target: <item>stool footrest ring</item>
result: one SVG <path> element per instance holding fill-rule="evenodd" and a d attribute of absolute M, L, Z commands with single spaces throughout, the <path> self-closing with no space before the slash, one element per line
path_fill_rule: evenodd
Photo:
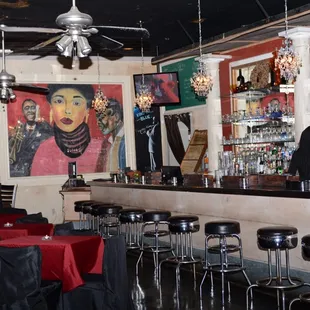
<path fill-rule="evenodd" d="M 300 300 L 301 302 L 310 304 L 310 292 L 306 293 L 304 293 L 299 295 Z"/>
<path fill-rule="evenodd" d="M 300 287 L 304 285 L 304 281 L 299 278 L 295 277 L 290 277 L 290 280 L 295 284 L 291 284 L 288 279 L 287 277 L 282 277 L 282 283 L 279 283 L 277 278 L 275 277 L 271 277 L 273 278 L 267 278 L 261 279 L 257 281 L 256 282 L 257 286 L 263 288 L 276 289 L 280 289 L 284 290 L 287 289 L 287 290 L 291 289 L 295 289 Z M 270 279 L 272 280 L 270 284 Z"/>
<path fill-rule="evenodd" d="M 220 269 L 223 267 L 219 264 L 209 264 L 208 266 L 204 266 L 203 269 L 211 272 L 224 273 L 230 273 L 239 272 L 246 269 L 247 268 L 243 267 L 239 264 L 234 264 L 230 263 L 226 265 L 224 265 L 224 269 Z"/>
<path fill-rule="evenodd" d="M 156 247 L 154 246 L 144 246 L 143 249 L 140 247 L 140 251 L 142 251 L 152 253 L 161 253 L 173 251 L 174 249 L 170 247 L 159 246 L 156 250 Z"/>
<path fill-rule="evenodd" d="M 239 245 L 234 245 L 230 244 L 225 246 L 222 246 L 222 248 L 223 252 L 230 253 L 238 252 L 241 249 Z M 208 248 L 208 252 L 212 254 L 220 254 L 221 245 L 216 245 L 214 246 L 209 246 Z"/>
<path fill-rule="evenodd" d="M 163 261 L 171 262 L 169 263 L 182 264 L 187 264 L 200 263 L 202 260 L 200 258 L 190 257 L 172 256 L 167 258 Z"/>

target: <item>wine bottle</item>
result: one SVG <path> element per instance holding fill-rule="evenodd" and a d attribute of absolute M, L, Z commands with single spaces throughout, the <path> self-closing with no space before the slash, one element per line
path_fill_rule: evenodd
<path fill-rule="evenodd" d="M 243 70 L 239 69 L 239 74 L 237 78 L 238 83 L 239 81 L 239 85 L 238 88 L 239 86 L 239 91 L 242 91 L 244 89 L 245 83 L 245 79 L 243 75 L 242 76 L 242 71 Z"/>

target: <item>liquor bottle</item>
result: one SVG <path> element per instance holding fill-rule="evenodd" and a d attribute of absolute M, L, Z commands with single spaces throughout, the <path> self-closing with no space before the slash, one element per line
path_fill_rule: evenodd
<path fill-rule="evenodd" d="M 238 87 L 239 91 L 243 91 L 244 89 L 245 83 L 245 79 L 243 75 L 242 76 L 242 71 L 243 70 L 239 69 L 239 74 L 237 78 L 238 83 L 239 81 L 239 85 Z"/>
<path fill-rule="evenodd" d="M 264 174 L 265 171 L 265 167 L 264 158 L 262 157 L 259 164 L 259 174 Z"/>

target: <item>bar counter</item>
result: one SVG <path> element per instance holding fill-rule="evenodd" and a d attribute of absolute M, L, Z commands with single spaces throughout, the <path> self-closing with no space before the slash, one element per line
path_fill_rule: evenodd
<path fill-rule="evenodd" d="M 252 188 L 248 189 L 232 188 L 208 188 L 200 187 L 128 184 L 94 181 L 88 183 L 91 187 L 91 199 L 120 204 L 125 207 L 137 207 L 149 210 L 169 210 L 173 215 L 192 214 L 199 216 L 201 230 L 193 235 L 195 249 L 204 249 L 204 223 L 216 220 L 234 220 L 240 222 L 244 256 L 248 262 L 248 266 L 258 271 L 267 260 L 267 253 L 258 249 L 256 238 L 257 229 L 267 226 L 278 225 L 295 226 L 298 230 L 299 240 L 303 236 L 310 233 L 310 192 L 295 191 L 278 188 Z M 300 241 L 298 247 L 290 252 L 291 264 L 292 269 L 306 271 L 310 269 L 309 264 L 302 259 L 300 245 Z"/>

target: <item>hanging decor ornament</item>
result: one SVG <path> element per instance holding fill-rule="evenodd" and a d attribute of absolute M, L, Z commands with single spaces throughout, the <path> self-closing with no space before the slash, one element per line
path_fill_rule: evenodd
<path fill-rule="evenodd" d="M 201 9 L 200 0 L 198 0 L 198 15 L 199 37 L 199 50 L 200 56 L 199 60 L 198 69 L 196 73 L 194 73 L 190 81 L 191 81 L 191 86 L 194 90 L 197 95 L 201 97 L 207 97 L 213 86 L 213 80 L 211 75 L 207 73 L 207 69 L 206 66 L 203 61 L 202 52 L 202 40 L 201 19 Z"/>
<path fill-rule="evenodd" d="M 107 97 L 106 97 L 101 89 L 100 82 L 100 70 L 99 53 L 97 56 L 97 60 L 98 78 L 98 88 L 95 93 L 94 97 L 92 101 L 92 106 L 95 110 L 96 112 L 100 113 L 104 113 L 107 108 L 109 102 Z"/>
<path fill-rule="evenodd" d="M 145 85 L 144 72 L 144 55 L 143 42 L 143 38 L 141 38 L 141 74 L 142 72 L 141 84 L 138 92 L 134 101 L 135 103 L 139 108 L 142 112 L 146 112 L 150 111 L 151 106 L 154 100 L 154 98 L 152 94 L 148 89 L 147 85 Z M 140 20 L 140 26 L 142 29 L 142 23 Z"/>
<path fill-rule="evenodd" d="M 288 37 L 288 25 L 287 4 L 287 0 L 285 0 L 285 39 L 281 48 L 277 53 L 277 57 L 275 59 L 275 68 L 280 70 L 280 74 L 287 82 L 292 83 L 300 72 L 300 67 L 303 65 L 299 56 L 294 50 L 292 42 Z"/>

